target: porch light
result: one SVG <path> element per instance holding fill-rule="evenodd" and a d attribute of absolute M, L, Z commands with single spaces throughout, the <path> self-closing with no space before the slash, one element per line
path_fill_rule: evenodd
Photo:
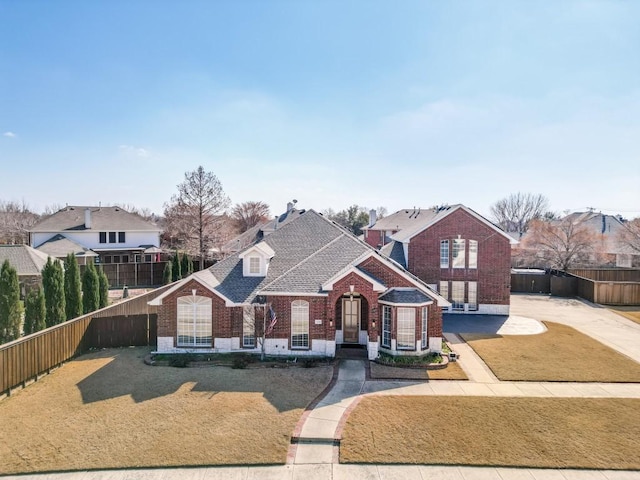
<path fill-rule="evenodd" d="M 353 295 L 354 291 L 354 287 L 355 289 L 354 285 L 350 285 L 349 288 L 350 294 Z"/>
<path fill-rule="evenodd" d="M 330 327 L 333 327 L 333 319 L 329 319 L 329 323 Z"/>
<path fill-rule="evenodd" d="M 197 289 L 192 289 L 192 294 L 195 298 L 197 291 Z"/>

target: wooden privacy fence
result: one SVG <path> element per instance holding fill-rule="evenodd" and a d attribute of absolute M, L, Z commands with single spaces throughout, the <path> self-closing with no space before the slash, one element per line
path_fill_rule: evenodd
<path fill-rule="evenodd" d="M 125 286 L 132 287 L 149 287 L 161 285 L 163 281 L 163 274 L 165 266 L 167 262 L 156 262 L 152 263 L 142 263 L 100 264 L 98 268 L 103 269 L 109 281 L 110 287 L 121 287 Z M 80 264 L 81 275 L 86 267 Z"/>
<path fill-rule="evenodd" d="M 551 287 L 550 274 L 542 273 L 511 273 L 511 292 L 518 293 L 551 293 Z"/>
<path fill-rule="evenodd" d="M 150 306 L 146 303 L 165 291 L 170 285 L 148 293 L 65 322 L 5 344 L 0 345 L 0 393 L 6 392 L 40 376 L 72 358 L 92 348 L 101 348 L 155 345 L 157 341 L 157 307 Z"/>

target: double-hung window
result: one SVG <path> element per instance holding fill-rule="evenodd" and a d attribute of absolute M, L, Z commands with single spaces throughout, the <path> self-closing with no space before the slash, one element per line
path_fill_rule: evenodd
<path fill-rule="evenodd" d="M 440 267 L 443 268 L 449 268 L 449 240 L 441 240 L 440 243 Z"/>
<path fill-rule="evenodd" d="M 108 242 L 111 243 L 116 243 L 116 232 L 108 232 Z"/>
<path fill-rule="evenodd" d="M 387 305 L 384 305 L 383 308 L 382 336 L 382 347 L 391 348 L 391 332 L 392 316 L 391 307 Z"/>
<path fill-rule="evenodd" d="M 253 256 L 249 257 L 249 273 L 253 275 L 259 275 L 260 273 L 260 258 L 256 256 Z"/>
<path fill-rule="evenodd" d="M 427 349 L 428 343 L 428 311 L 427 307 L 422 307 L 421 312 L 422 319 L 421 332 L 421 349 L 423 350 Z"/>
<path fill-rule="evenodd" d="M 451 294 L 452 310 L 464 310 L 465 282 L 461 281 L 451 281 Z"/>
<path fill-rule="evenodd" d="M 473 268 L 473 269 L 477 268 L 478 252 L 478 244 L 477 240 L 469 240 L 469 251 L 468 268 Z"/>
<path fill-rule="evenodd" d="M 477 282 L 468 282 L 467 286 L 468 290 L 468 309 L 474 311 L 478 310 L 477 295 Z"/>
<path fill-rule="evenodd" d="M 291 349 L 305 349 L 309 348 L 309 304 L 307 301 L 299 300 L 292 301 L 291 312 Z"/>
<path fill-rule="evenodd" d="M 251 348 L 255 347 L 256 343 L 255 326 L 255 309 L 251 306 L 245 305 L 243 308 L 243 318 L 242 341 L 242 348 Z"/>
<path fill-rule="evenodd" d="M 126 236 L 125 232 L 118 232 L 118 243 L 126 243 L 125 238 L 126 240 Z"/>
<path fill-rule="evenodd" d="M 447 281 L 440 281 L 439 286 L 439 292 L 441 296 L 448 300 L 449 298 L 449 282 Z"/>
<path fill-rule="evenodd" d="M 99 243 L 103 244 L 106 243 L 107 243 L 107 232 L 99 232 Z"/>
<path fill-rule="evenodd" d="M 189 347 L 210 347 L 212 344 L 212 299 L 200 296 L 185 296 L 177 298 L 177 340 L 178 346 Z"/>
<path fill-rule="evenodd" d="M 453 239 L 452 256 L 452 268 L 465 268 L 465 239 Z"/>
<path fill-rule="evenodd" d="M 415 335 L 415 308 L 399 307 L 397 309 L 397 350 L 412 350 L 416 348 Z"/>

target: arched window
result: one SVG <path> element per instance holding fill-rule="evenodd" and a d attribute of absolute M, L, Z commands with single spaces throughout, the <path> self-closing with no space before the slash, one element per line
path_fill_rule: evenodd
<path fill-rule="evenodd" d="M 299 300 L 292 301 L 291 310 L 291 349 L 309 349 L 309 304 L 307 301 Z"/>
<path fill-rule="evenodd" d="M 205 297 L 192 295 L 177 298 L 177 342 L 178 346 L 199 347 L 211 347 L 212 343 L 212 299 Z"/>

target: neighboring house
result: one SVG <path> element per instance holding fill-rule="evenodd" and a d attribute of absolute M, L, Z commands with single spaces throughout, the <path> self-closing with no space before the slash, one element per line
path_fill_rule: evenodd
<path fill-rule="evenodd" d="M 145 220 L 138 215 L 126 211 L 119 207 L 100 207 L 68 206 L 34 224 L 30 231 L 30 246 L 61 259 L 65 258 L 68 253 L 75 253 L 81 264 L 86 264 L 86 259 L 92 257 L 96 263 L 110 264 L 153 263 L 160 260 L 158 250 L 160 238 L 160 229 L 155 225 Z"/>
<path fill-rule="evenodd" d="M 366 346 L 370 360 L 381 351 L 394 355 L 421 355 L 442 350 L 442 309 L 449 303 L 419 279 L 366 244 L 338 225 L 312 210 L 305 211 L 289 208 L 286 214 L 256 230 L 251 242 L 244 236 L 245 247 L 205 270 L 196 273 L 179 282 L 149 304 L 160 305 L 158 321 L 158 352 L 204 351 L 208 352 L 261 351 L 260 341 L 263 324 L 277 318 L 272 331 L 267 330 L 265 352 L 272 355 L 309 355 L 334 356 L 337 347 L 345 344 Z"/>
<path fill-rule="evenodd" d="M 0 245 L 0 266 L 7 259 L 11 266 L 16 269 L 20 286 L 21 296 L 23 299 L 27 292 L 31 289 L 42 285 L 42 277 L 41 273 L 48 260 L 49 256 L 26 245 Z"/>
<path fill-rule="evenodd" d="M 378 220 L 372 211 L 369 226 L 364 228 L 364 239 L 368 244 L 380 249 L 382 253 L 398 263 L 436 290 L 450 302 L 448 312 L 508 315 L 510 302 L 511 243 L 518 243 L 501 229 L 466 206 L 460 204 L 422 209 L 404 209 Z"/>
<path fill-rule="evenodd" d="M 621 216 L 607 215 L 600 212 L 588 211 L 590 212 L 575 212 L 570 214 L 565 217 L 575 223 L 583 225 L 589 228 L 593 233 L 597 240 L 597 244 L 594 248 L 594 254 L 591 256 L 592 266 L 602 266 L 631 267 L 638 262 L 638 254 L 627 246 L 619 244 L 617 238 L 620 230 L 624 228 L 624 221 Z"/>

